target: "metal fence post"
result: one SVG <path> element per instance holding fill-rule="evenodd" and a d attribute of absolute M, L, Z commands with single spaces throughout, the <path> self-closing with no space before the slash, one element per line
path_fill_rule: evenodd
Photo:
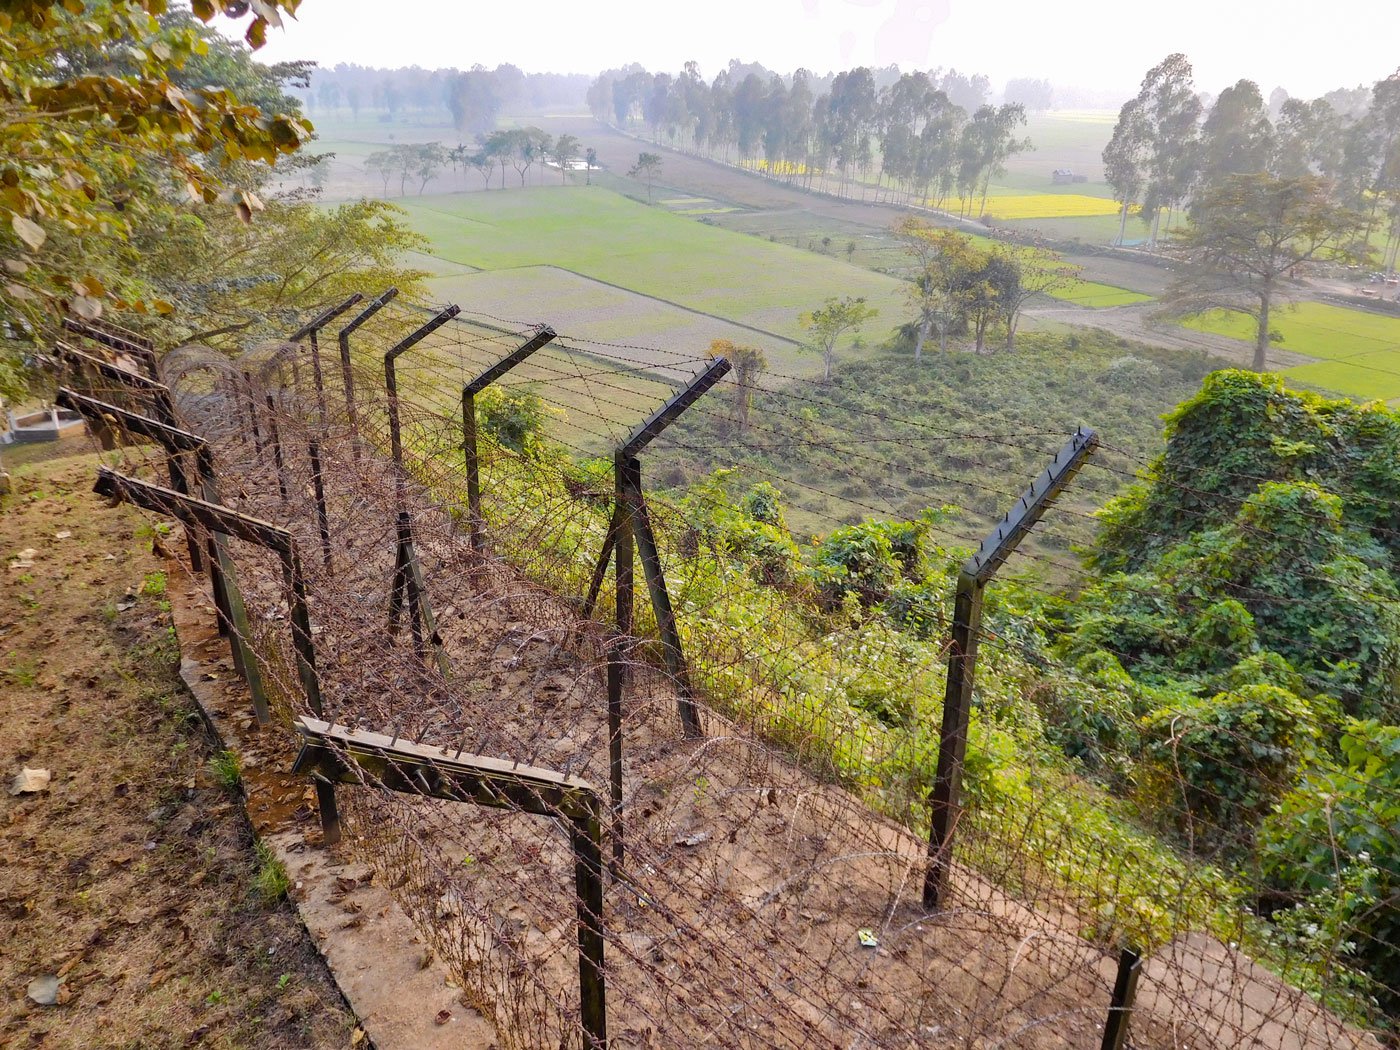
<path fill-rule="evenodd" d="M 395 483 L 399 506 L 403 510 L 404 488 L 403 454 L 396 367 L 397 358 L 460 313 L 460 306 L 450 305 L 439 312 L 429 321 L 412 332 L 386 351 L 383 358 L 390 433 L 391 456 L 396 468 Z"/>
<path fill-rule="evenodd" d="M 554 330 L 546 325 L 539 327 L 535 335 L 504 358 L 490 366 L 464 385 L 461 396 L 465 462 L 467 481 L 469 544 L 479 554 L 484 548 L 484 521 L 481 510 L 480 491 L 480 469 L 475 407 L 475 397 L 499 378 L 556 337 Z"/>
<path fill-rule="evenodd" d="M 363 293 L 355 292 L 344 301 L 327 309 L 287 337 L 287 342 L 296 343 L 308 338 L 311 353 L 313 372 L 313 380 L 321 413 L 324 418 L 326 407 L 322 366 L 320 358 L 318 338 L 320 330 L 336 318 L 364 299 Z"/>
<path fill-rule="evenodd" d="M 996 572 L 1099 445 L 1095 431 L 1080 427 L 961 569 L 957 583 L 948 670 L 936 773 L 929 796 L 930 831 L 923 897 L 925 908 L 938 908 L 946 894 L 950 872 L 953 837 L 961 814 L 960 794 L 974 682 L 977 647 L 980 634 L 983 591 Z"/>
<path fill-rule="evenodd" d="M 1125 1050 L 1132 1012 L 1135 1000 L 1142 959 L 1140 952 L 1131 947 L 1124 946 L 1120 953 L 1116 978 L 1100 1050 Z"/>
<path fill-rule="evenodd" d="M 398 290 L 392 287 L 370 302 L 346 325 L 339 330 L 338 337 L 344 397 L 352 434 L 357 439 L 359 432 L 359 426 L 354 387 L 353 368 L 351 356 L 350 335 L 397 296 Z M 357 442 L 354 446 L 355 459 L 359 459 L 359 448 Z"/>

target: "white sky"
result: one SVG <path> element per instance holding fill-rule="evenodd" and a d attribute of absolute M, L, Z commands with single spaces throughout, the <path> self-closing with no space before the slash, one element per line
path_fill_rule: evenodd
<path fill-rule="evenodd" d="M 997 91 L 1012 76 L 1044 76 L 1059 85 L 1134 91 L 1145 70 L 1172 51 L 1183 51 L 1193 60 L 1198 88 L 1215 93 L 1243 76 L 1258 81 L 1265 94 L 1280 84 L 1295 96 L 1311 97 L 1333 88 L 1373 82 L 1400 67 L 1400 3 L 1395 0 L 1079 0 L 708 0 L 681 4 L 659 0 L 303 0 L 298 21 L 272 33 L 260 56 L 269 61 L 305 57 L 327 65 L 345 62 L 374 66 L 470 67 L 511 62 L 526 71 L 591 72 L 636 61 L 653 70 L 675 71 L 694 58 L 708 80 L 733 57 L 786 72 L 800 66 L 823 72 L 863 64 L 923 68 L 942 66 L 989 74 Z"/>

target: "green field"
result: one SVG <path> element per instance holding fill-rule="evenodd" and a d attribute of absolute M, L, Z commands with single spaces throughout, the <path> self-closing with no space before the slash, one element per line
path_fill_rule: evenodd
<path fill-rule="evenodd" d="M 1318 362 L 1289 367 L 1281 373 L 1296 382 L 1357 398 L 1391 400 L 1400 398 L 1400 318 L 1313 302 L 1304 302 L 1274 313 L 1272 324 L 1283 340 L 1275 344 L 1281 349 L 1318 358 Z M 1252 342 L 1254 321 L 1240 315 L 1216 312 L 1185 322 L 1186 327 Z"/>
<path fill-rule="evenodd" d="M 1072 286 L 1054 291 L 1052 296 L 1063 301 L 1086 307 L 1100 308 L 1120 306 L 1152 301 L 1152 296 L 1111 285 L 1090 281 L 1078 280 Z"/>
<path fill-rule="evenodd" d="M 888 331 L 906 318 L 904 282 L 817 254 L 708 226 L 658 208 L 651 208 L 602 189 L 576 186 L 407 198 L 399 201 L 408 211 L 412 225 L 431 240 L 434 253 L 443 259 L 489 271 L 543 265 L 560 267 L 692 310 L 748 325 L 788 339 L 802 339 L 798 315 L 819 305 L 829 296 L 863 295 L 881 314 L 865 334 L 870 342 L 882 341 Z M 774 347 L 773 370 L 814 372 L 817 359 L 781 342 Z M 522 304 L 522 312 L 533 315 L 547 309 L 548 303 Z"/>

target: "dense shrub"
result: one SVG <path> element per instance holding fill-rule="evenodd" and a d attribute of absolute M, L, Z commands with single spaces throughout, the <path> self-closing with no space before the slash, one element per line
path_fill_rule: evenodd
<path fill-rule="evenodd" d="M 1303 699 L 1275 685 L 1253 684 L 1206 698 L 1180 695 L 1143 718 L 1143 733 L 1151 774 L 1143 779 L 1156 802 L 1167 802 L 1178 814 L 1181 830 L 1189 832 L 1194 843 L 1243 849 L 1250 844 L 1251 829 L 1269 812 L 1294 779 L 1310 739 L 1316 734 L 1311 711 Z"/>

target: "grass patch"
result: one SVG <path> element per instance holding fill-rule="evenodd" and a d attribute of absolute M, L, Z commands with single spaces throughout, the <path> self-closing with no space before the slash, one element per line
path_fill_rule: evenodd
<path fill-rule="evenodd" d="M 1322 303 L 1304 302 L 1273 313 L 1272 326 L 1283 338 L 1275 345 L 1281 349 L 1320 359 L 1319 363 L 1299 365 L 1281 371 L 1288 379 L 1363 399 L 1392 399 L 1400 397 L 1400 319 Z M 1183 322 L 1187 328 L 1252 342 L 1254 323 L 1249 317 L 1221 312 L 1213 312 Z"/>
<path fill-rule="evenodd" d="M 269 905 L 275 904 L 286 897 L 291 887 L 290 877 L 285 867 L 265 842 L 258 840 L 255 845 L 257 869 L 254 879 L 254 887 L 261 898 Z"/>
<path fill-rule="evenodd" d="M 237 790 L 241 783 L 241 764 L 238 756 L 235 752 L 225 749 L 210 759 L 209 766 L 211 774 L 219 785 L 230 792 Z"/>
<path fill-rule="evenodd" d="M 1050 292 L 1050 296 L 1056 299 L 1087 307 L 1099 308 L 1128 305 L 1152 301 L 1152 296 L 1111 285 L 1091 281 L 1077 280 L 1072 286 Z"/>

